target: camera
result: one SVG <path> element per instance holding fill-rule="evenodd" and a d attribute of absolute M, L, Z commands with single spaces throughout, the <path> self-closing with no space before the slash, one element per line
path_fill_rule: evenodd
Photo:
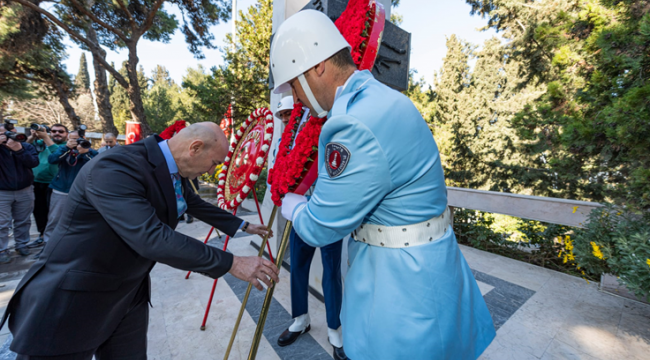
<path fill-rule="evenodd" d="M 8 119 L 4 119 L 4 127 L 6 131 L 10 131 L 14 129 L 15 128 L 15 124 L 17 124 L 17 121 L 15 120 Z"/>
<path fill-rule="evenodd" d="M 91 142 L 87 140 L 84 138 L 85 134 L 85 129 L 86 131 L 87 127 L 88 126 L 81 124 L 77 130 L 79 137 L 77 140 L 77 144 L 83 148 L 86 149 L 90 149 L 91 147 Z"/>
<path fill-rule="evenodd" d="M 36 124 L 38 123 L 32 123 L 30 126 L 31 129 L 35 131 L 44 131 L 49 133 L 50 132 L 50 128 L 46 125 Z"/>
<path fill-rule="evenodd" d="M 27 136 L 24 134 L 16 133 L 12 131 L 7 131 L 3 134 L 9 139 L 13 139 L 11 140 L 19 142 L 24 142 L 27 140 Z"/>

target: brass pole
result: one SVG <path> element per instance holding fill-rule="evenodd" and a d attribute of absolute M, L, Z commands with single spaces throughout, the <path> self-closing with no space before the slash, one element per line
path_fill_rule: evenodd
<path fill-rule="evenodd" d="M 255 360 L 263 332 L 263 330 L 270 306 L 275 286 L 274 285 L 268 288 L 261 311 L 254 336 L 250 351 L 248 356 L 248 360 Z M 283 258 L 285 254 L 289 240 L 292 225 L 292 221 L 287 221 L 276 259 L 276 266 L 280 269 L 282 265 Z"/>
<path fill-rule="evenodd" d="M 228 359 L 243 315 L 252 287 L 252 283 L 249 283 L 237 318 L 224 358 L 224 360 Z M 267 230 L 270 231 L 275 219 L 278 208 L 279 207 L 274 205 L 270 217 L 267 227 Z M 264 236 L 258 253 L 258 257 L 262 257 L 268 240 L 268 234 Z"/>

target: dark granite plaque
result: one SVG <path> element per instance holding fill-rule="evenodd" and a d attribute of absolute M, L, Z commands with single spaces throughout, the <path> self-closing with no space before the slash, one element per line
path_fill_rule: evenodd
<path fill-rule="evenodd" d="M 408 80 L 410 60 L 410 52 L 411 34 L 386 20 L 382 40 L 372 73 L 377 80 L 399 91 L 404 91 L 408 89 Z M 301 10 L 310 9 L 321 11 L 334 21 L 340 16 L 347 6 L 348 1 L 344 0 L 312 0 Z M 271 71 L 270 72 L 269 84 L 272 89 L 274 85 Z"/>

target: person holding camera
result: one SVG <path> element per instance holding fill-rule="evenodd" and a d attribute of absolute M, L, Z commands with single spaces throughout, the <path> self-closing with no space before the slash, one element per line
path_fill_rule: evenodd
<path fill-rule="evenodd" d="M 33 169 L 34 177 L 34 206 L 33 213 L 40 237 L 26 247 L 32 248 L 44 245 L 43 237 L 48 220 L 50 201 L 52 190 L 49 186 L 51 182 L 58 172 L 58 164 L 49 164 L 48 157 L 58 149 L 60 145 L 67 141 L 68 131 L 67 127 L 61 124 L 55 124 L 48 128 L 47 126 L 36 124 L 31 124 L 31 135 L 28 137 L 27 142 L 34 145 L 38 153 L 39 165 Z"/>
<path fill-rule="evenodd" d="M 16 121 L 6 120 L 4 124 L 0 124 L 0 265 L 11 261 L 7 250 L 9 239 L 8 232 L 13 220 L 14 235 L 16 252 L 22 256 L 26 256 L 30 253 L 25 246 L 29 240 L 29 231 L 31 224 L 30 215 L 34 205 L 34 198 L 32 187 L 34 177 L 31 169 L 38 165 L 38 157 L 35 149 L 32 145 L 21 142 L 26 140 L 26 136 L 17 133 L 13 125 Z"/>
<path fill-rule="evenodd" d="M 90 142 L 79 135 L 85 129 L 73 131 L 69 133 L 67 143 L 58 147 L 48 158 L 49 163 L 58 165 L 58 172 L 52 181 L 49 186 L 52 190 L 48 218 L 43 238 L 46 244 L 62 216 L 62 212 L 70 189 L 77 175 L 83 166 L 99 153 L 90 147 Z M 40 256 L 40 252 L 36 257 Z"/>

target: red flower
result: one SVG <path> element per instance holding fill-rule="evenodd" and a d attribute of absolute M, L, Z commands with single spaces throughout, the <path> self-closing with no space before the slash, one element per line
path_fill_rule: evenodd
<path fill-rule="evenodd" d="M 271 185 L 272 199 L 275 205 L 280 206 L 282 203 L 282 199 L 286 193 L 295 190 L 301 182 L 306 174 L 308 169 L 315 163 L 309 160 L 317 157 L 317 150 L 319 138 L 322 126 L 327 118 L 322 118 L 310 117 L 304 127 L 297 136 L 293 149 L 291 147 L 301 119 L 304 113 L 302 103 L 295 104 L 289 121 L 283 133 L 274 167 L 269 171 L 268 181 Z"/>

